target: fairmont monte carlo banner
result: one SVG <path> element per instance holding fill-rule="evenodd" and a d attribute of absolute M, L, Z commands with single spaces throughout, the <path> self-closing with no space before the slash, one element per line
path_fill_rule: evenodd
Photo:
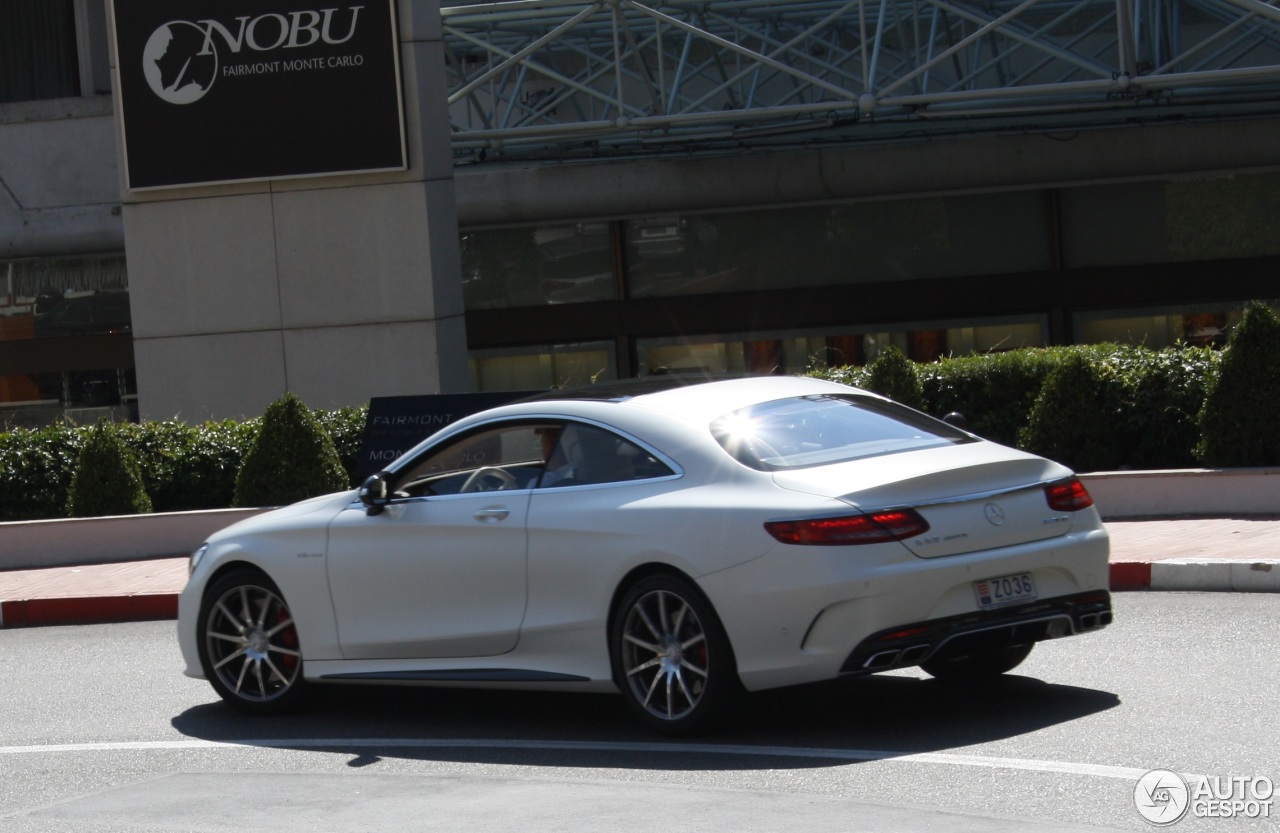
<path fill-rule="evenodd" d="M 407 167 L 394 0 L 363 0 L 328 4 L 307 0 L 111 0 L 119 79 L 118 102 L 121 109 L 128 188 L 136 189 L 373 171 L 402 170 Z"/>

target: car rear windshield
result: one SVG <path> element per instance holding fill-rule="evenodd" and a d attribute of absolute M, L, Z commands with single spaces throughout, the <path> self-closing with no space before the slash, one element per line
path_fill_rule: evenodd
<path fill-rule="evenodd" d="M 895 403 L 863 395 L 816 395 L 766 402 L 726 414 L 710 424 L 714 437 L 727 452 L 743 464 L 762 471 L 775 471 L 823 465 L 882 455 L 976 441 L 974 437 L 945 423 Z"/>

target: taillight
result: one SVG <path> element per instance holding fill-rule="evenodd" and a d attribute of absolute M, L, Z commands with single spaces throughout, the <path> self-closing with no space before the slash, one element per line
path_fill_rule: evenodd
<path fill-rule="evenodd" d="M 1093 501 L 1082 482 L 1076 478 L 1050 485 L 1045 488 L 1046 498 L 1049 506 L 1056 511 L 1078 511 L 1093 505 Z"/>
<path fill-rule="evenodd" d="M 834 546 L 872 544 L 901 540 L 924 533 L 930 526 L 914 509 L 898 509 L 844 517 L 768 522 L 763 526 L 773 537 L 782 543 L 802 545 L 830 545 Z"/>

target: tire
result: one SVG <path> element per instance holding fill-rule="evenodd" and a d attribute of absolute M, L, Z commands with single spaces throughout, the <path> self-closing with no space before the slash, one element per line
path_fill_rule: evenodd
<path fill-rule="evenodd" d="M 276 714 L 296 708 L 305 694 L 306 684 L 302 674 L 303 661 L 297 627 L 277 586 L 263 573 L 250 569 L 239 569 L 224 575 L 206 589 L 197 623 L 200 661 L 206 677 L 220 697 L 239 710 L 251 714 Z"/>
<path fill-rule="evenodd" d="M 997 677 L 1015 668 L 1027 658 L 1034 647 L 1034 642 L 1002 648 L 972 653 L 959 656 L 928 661 L 921 664 L 921 668 L 935 678 L 948 681 L 974 681 Z"/>
<path fill-rule="evenodd" d="M 629 708 L 650 727 L 666 735 L 686 735 L 707 729 L 727 717 L 742 690 L 732 651 L 719 619 L 701 593 L 688 580 L 666 575 L 640 579 L 624 593 L 614 615 L 610 633 L 613 676 Z"/>

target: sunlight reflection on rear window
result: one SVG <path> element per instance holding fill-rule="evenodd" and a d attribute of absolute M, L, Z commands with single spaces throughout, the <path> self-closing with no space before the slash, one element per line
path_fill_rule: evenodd
<path fill-rule="evenodd" d="M 854 395 L 818 395 L 770 401 L 726 414 L 710 424 L 713 436 L 728 453 L 744 465 L 763 471 L 774 471 L 830 464 L 875 456 L 976 441 L 974 437 L 947 424 L 899 404 L 868 396 Z"/>

